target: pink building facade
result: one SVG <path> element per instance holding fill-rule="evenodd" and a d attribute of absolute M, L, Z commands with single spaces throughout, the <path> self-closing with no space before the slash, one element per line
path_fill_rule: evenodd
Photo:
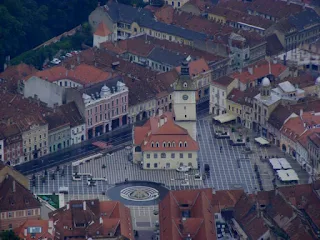
<path fill-rule="evenodd" d="M 128 89 L 122 81 L 122 79 L 117 77 L 117 78 L 107 80 L 103 83 L 95 85 L 89 88 L 84 89 L 82 96 L 84 102 L 85 108 L 86 129 L 87 139 L 99 136 L 105 133 L 127 124 L 128 106 Z"/>

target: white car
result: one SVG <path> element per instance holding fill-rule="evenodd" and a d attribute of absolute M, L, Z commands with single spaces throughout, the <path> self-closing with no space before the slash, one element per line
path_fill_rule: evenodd
<path fill-rule="evenodd" d="M 52 64 L 56 64 L 56 65 L 61 63 L 61 60 L 57 59 L 59 58 L 54 58 L 51 62 Z"/>
<path fill-rule="evenodd" d="M 72 57 L 73 55 L 70 53 L 66 53 L 67 58 L 68 57 Z"/>
<path fill-rule="evenodd" d="M 187 172 L 191 170 L 191 167 L 187 166 L 181 166 L 177 168 L 176 171 L 181 172 Z"/>
<path fill-rule="evenodd" d="M 82 179 L 82 177 L 78 175 L 73 175 L 72 180 L 75 181 L 81 181 Z"/>

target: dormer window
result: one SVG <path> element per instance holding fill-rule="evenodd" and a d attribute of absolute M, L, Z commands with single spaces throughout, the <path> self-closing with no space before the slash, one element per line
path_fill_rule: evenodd
<path fill-rule="evenodd" d="M 156 147 L 159 148 L 159 142 L 156 142 Z"/>
<path fill-rule="evenodd" d="M 163 142 L 163 146 L 165 149 L 166 145 L 166 142 Z"/>
<path fill-rule="evenodd" d="M 179 142 L 179 147 L 182 147 L 183 146 L 182 142 Z"/>
<path fill-rule="evenodd" d="M 186 88 L 187 88 L 187 84 L 188 83 L 184 82 L 183 87 Z"/>
<path fill-rule="evenodd" d="M 172 147 L 175 147 L 175 142 L 172 142 Z"/>
<path fill-rule="evenodd" d="M 184 147 L 187 147 L 187 142 L 184 142 Z"/>
<path fill-rule="evenodd" d="M 153 148 L 154 147 L 154 143 L 152 141 L 151 143 L 151 147 Z"/>
<path fill-rule="evenodd" d="M 168 147 L 171 147 L 171 143 L 169 141 L 168 143 Z"/>

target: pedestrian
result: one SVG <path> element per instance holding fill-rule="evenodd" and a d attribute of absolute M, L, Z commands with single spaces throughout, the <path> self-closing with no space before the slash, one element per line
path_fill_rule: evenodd
<path fill-rule="evenodd" d="M 220 152 L 222 152 L 222 146 L 220 146 Z"/>

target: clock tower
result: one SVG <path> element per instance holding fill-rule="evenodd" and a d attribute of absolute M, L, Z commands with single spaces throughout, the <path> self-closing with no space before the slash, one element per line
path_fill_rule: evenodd
<path fill-rule="evenodd" d="M 179 77 L 174 85 L 174 104 L 175 122 L 180 126 L 186 129 L 191 137 L 195 140 L 197 136 L 196 121 L 197 120 L 196 115 L 196 97 L 197 87 L 195 82 L 191 78 L 189 73 L 189 69 L 188 62 L 184 61 L 181 67 L 181 72 Z"/>

